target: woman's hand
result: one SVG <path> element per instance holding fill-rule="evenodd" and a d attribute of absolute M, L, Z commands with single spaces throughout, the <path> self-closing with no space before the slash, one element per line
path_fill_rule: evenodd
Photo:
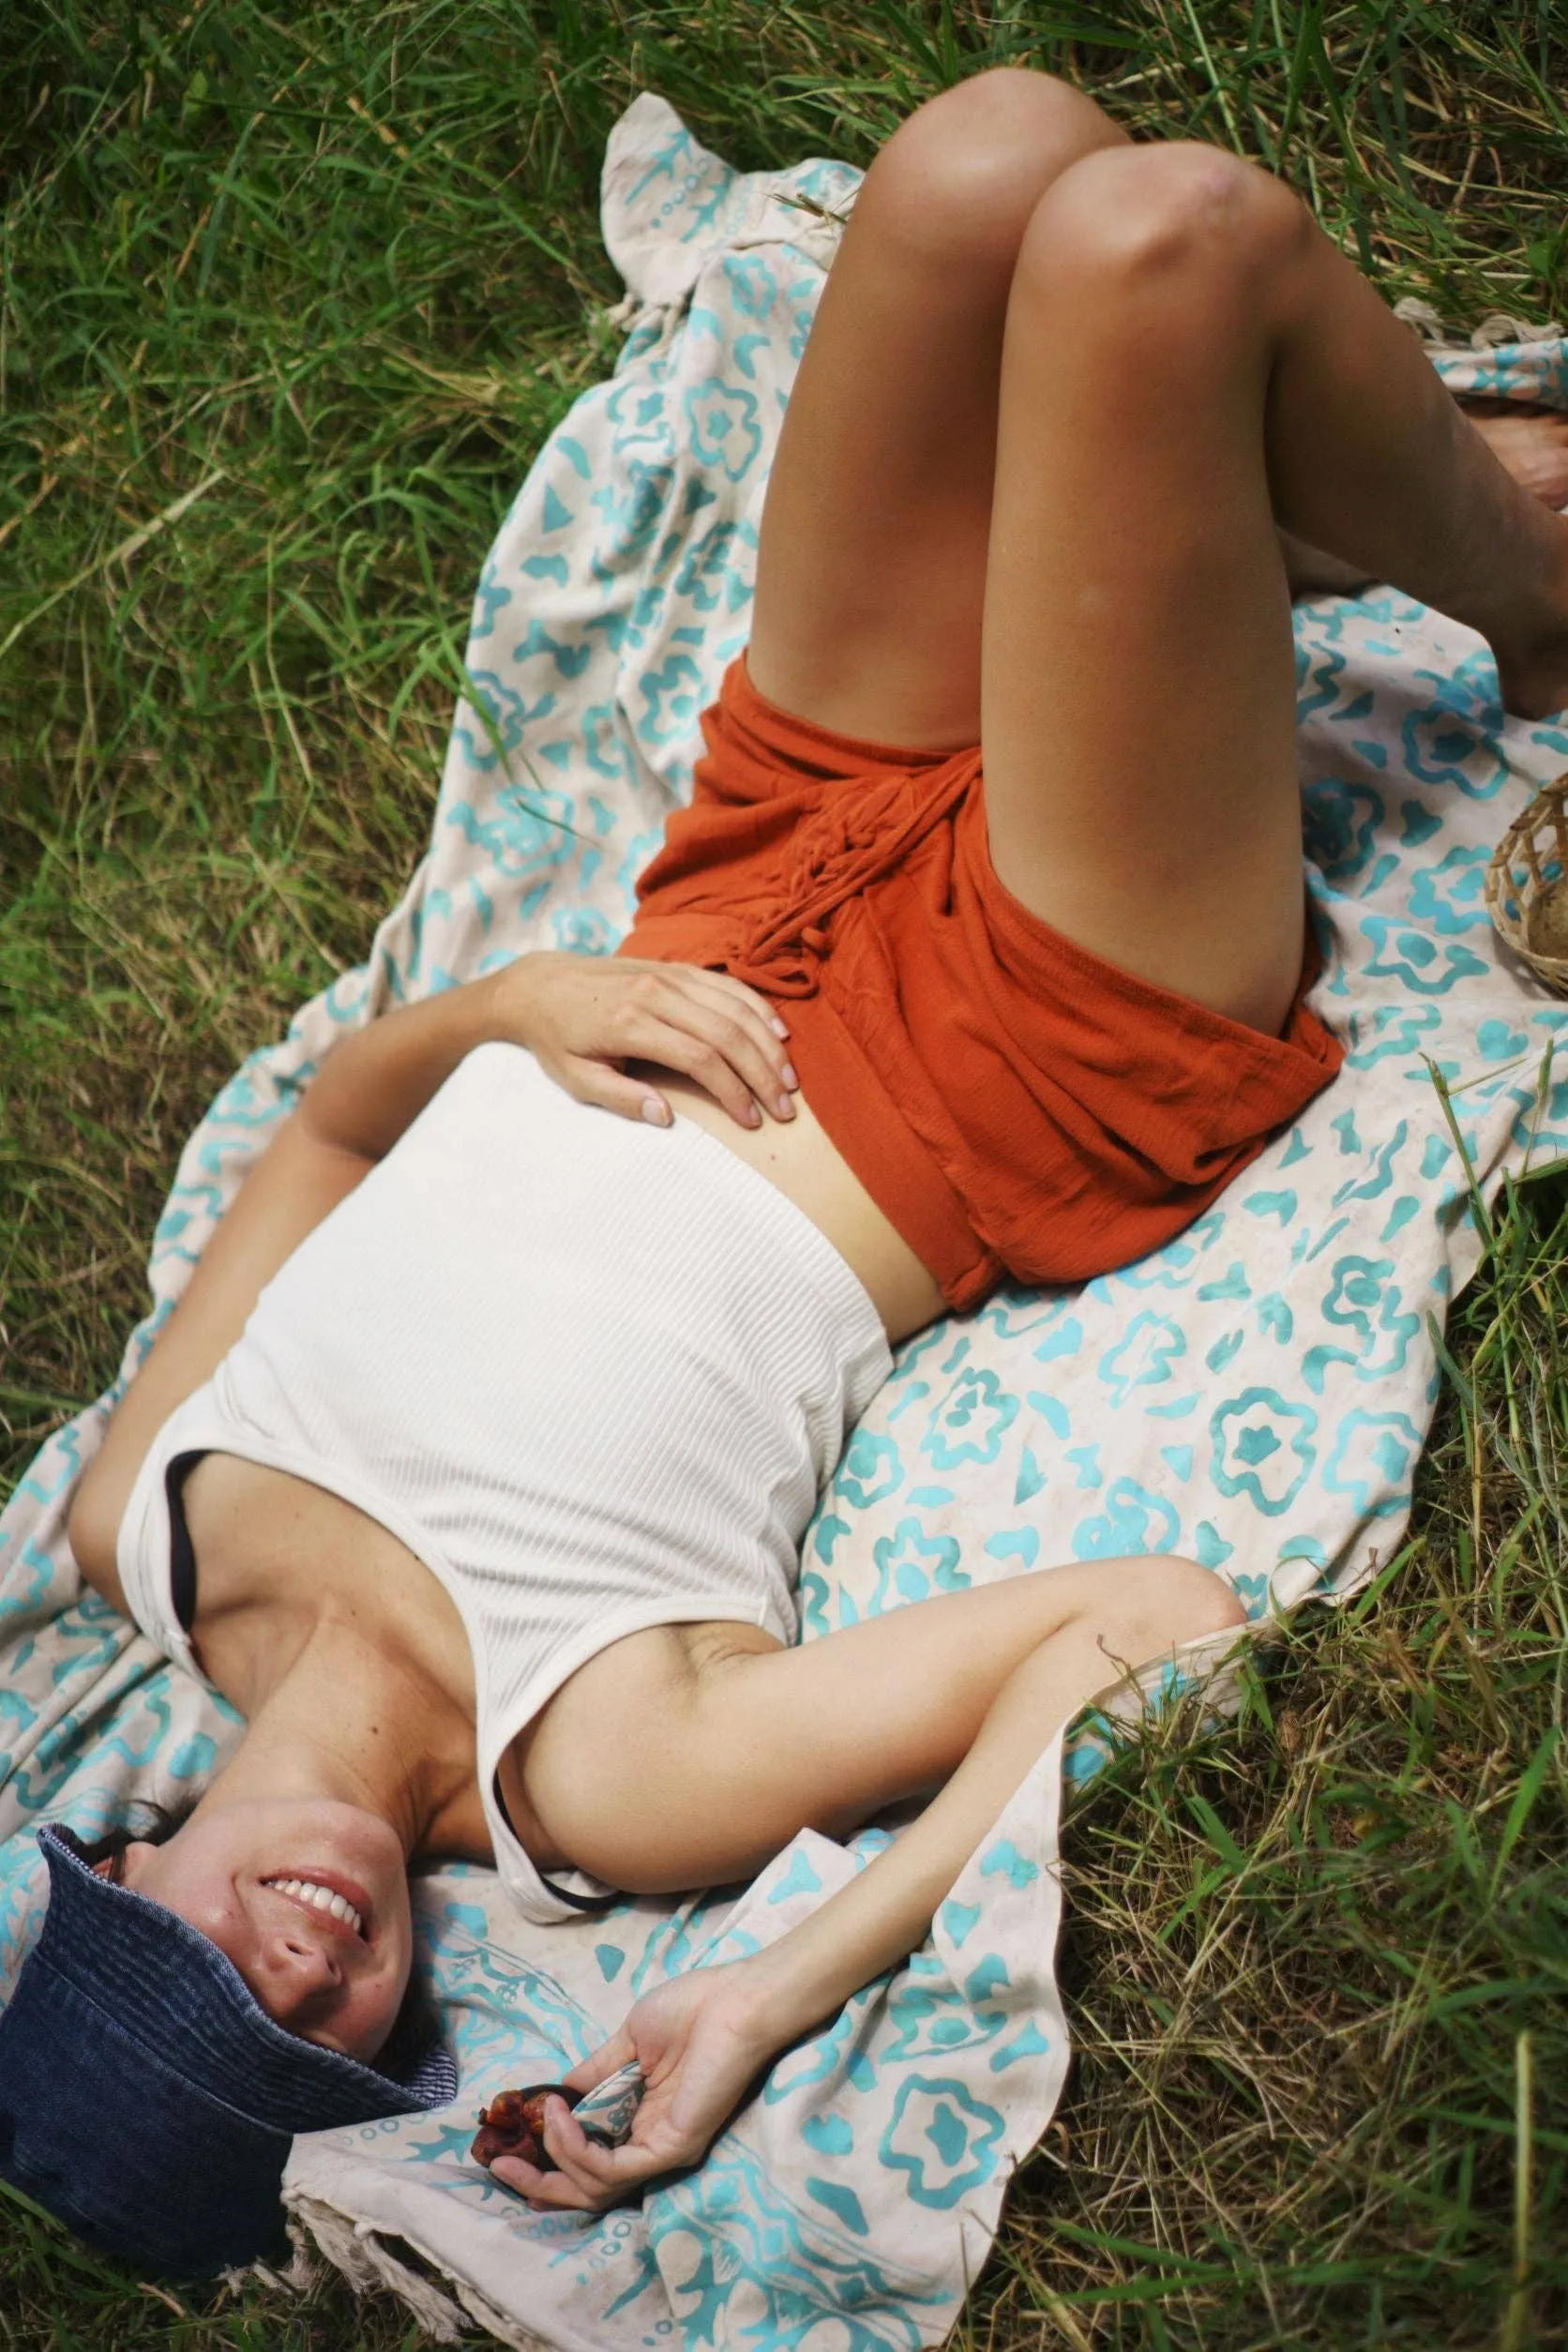
<path fill-rule="evenodd" d="M 490 992 L 497 1018 L 489 1033 L 529 1047 L 547 1074 L 575 1098 L 660 1125 L 671 1123 L 670 1104 L 652 1083 L 625 1073 L 627 1062 L 653 1063 L 686 1075 L 744 1126 L 758 1128 L 764 1111 L 779 1121 L 794 1117 L 797 1079 L 788 1059 L 787 1030 L 764 998 L 726 974 L 680 964 L 541 950 L 524 955 L 480 984 Z"/>
<path fill-rule="evenodd" d="M 611 2149 L 590 2140 L 563 2099 L 548 2101 L 545 2111 L 545 2144 L 559 2171 L 543 2173 L 516 2157 L 496 2157 L 490 2170 L 538 2209 L 599 2210 L 625 2200 L 654 2178 L 698 2163 L 781 2043 L 770 2027 L 759 1976 L 744 1961 L 676 1977 L 639 2000 L 615 2036 L 565 2079 L 571 2088 L 586 2092 L 632 2059 L 640 2065 L 647 2087 L 628 2142 Z"/>

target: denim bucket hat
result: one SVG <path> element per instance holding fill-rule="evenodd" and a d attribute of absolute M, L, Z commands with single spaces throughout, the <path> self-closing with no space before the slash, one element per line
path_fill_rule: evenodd
<path fill-rule="evenodd" d="M 38 1831 L 52 1882 L 44 1925 L 0 2020 L 0 2175 L 96 2246 L 140 2266 L 190 2278 L 246 2264 L 281 2245 L 280 2179 L 294 2134 L 426 2110 L 450 2102 L 459 2087 L 454 2058 L 439 2043 L 402 2055 L 389 2044 L 386 2073 L 294 2037 L 269 2018 L 226 1954 L 173 1911 L 94 1874 L 71 1832 L 53 1824 Z"/>

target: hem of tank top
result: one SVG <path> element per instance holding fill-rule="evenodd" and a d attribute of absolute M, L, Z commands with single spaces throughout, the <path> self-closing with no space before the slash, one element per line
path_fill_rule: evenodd
<path fill-rule="evenodd" d="M 394 1508 L 375 1507 L 374 1489 L 350 1479 L 330 1482 L 311 1470 L 332 1466 L 262 1440 L 237 1444 L 250 1433 L 234 1428 L 206 1399 L 207 1383 L 174 1409 L 155 1438 L 138 1475 L 137 1487 L 151 1471 L 151 1489 L 163 1502 L 161 1536 L 157 1558 L 160 1616 L 167 1634 L 155 1634 L 137 1618 L 138 1628 L 168 1657 L 168 1634 L 184 1646 L 173 1662 L 185 1666 L 211 1691 L 217 1689 L 197 1663 L 192 1636 L 179 1626 L 173 1611 L 172 1527 L 168 1514 L 165 1477 L 171 1460 L 187 1452 L 223 1453 L 304 1480 L 363 1512 L 407 1548 L 436 1580 L 458 1612 L 475 1671 L 475 1741 L 488 1686 L 487 1661 L 462 1601 L 429 1555 L 441 1549 Z M 548 1900 L 560 1906 L 560 1917 L 581 1916 L 580 1908 L 553 1892 L 507 1820 L 493 1784 L 502 1753 L 535 1717 L 570 1676 L 614 1641 L 659 1625 L 731 1621 L 762 1626 L 789 1648 L 792 1636 L 768 1623 L 768 1602 L 731 1611 L 711 1595 L 701 1606 L 666 1599 L 597 1622 L 576 1652 L 570 1648 L 525 1687 L 531 1703 L 476 1761 L 480 1802 L 494 1832 L 502 1830 L 524 1874 Z M 165 1442 L 198 1399 L 206 1408 L 171 1446 Z M 137 1496 L 134 1488 L 121 1529 Z"/>
<path fill-rule="evenodd" d="M 699 1149 L 711 1155 L 714 1167 L 724 1171 L 722 1181 L 759 1202 L 765 1198 L 779 1223 L 790 1225 L 819 1262 L 814 1269 L 830 1293 L 837 1292 L 855 1318 L 872 1328 L 876 1341 L 891 1362 L 891 1350 L 883 1322 L 868 1291 L 852 1266 L 813 1219 L 782 1189 L 723 1144 L 698 1122 L 677 1112 L 672 1128 L 662 1132 L 696 1139 Z"/>
<path fill-rule="evenodd" d="M 566 1650 L 524 1688 L 525 1704 L 518 1710 L 516 1723 L 494 1741 L 490 1753 L 477 1757 L 482 1803 L 489 1790 L 498 1826 L 505 1832 L 510 1851 L 520 1858 L 524 1874 L 549 1901 L 561 1905 L 561 1919 L 583 1917 L 583 1907 L 563 1894 L 529 1855 L 506 1817 L 495 1781 L 503 1754 L 543 1711 L 571 1677 L 609 1647 L 638 1633 L 669 1626 L 711 1622 L 730 1622 L 759 1626 L 776 1636 L 784 1649 L 793 1646 L 793 1637 L 770 1622 L 768 1606 L 731 1608 L 711 1594 L 700 1606 L 669 1600 L 626 1610 L 619 1616 L 596 1623 L 579 1647 Z M 558 1876 L 573 1871 L 616 1899 L 639 1899 L 569 1862 Z"/>
<path fill-rule="evenodd" d="M 151 1440 L 131 1487 L 115 1533 L 115 1563 L 128 1614 L 140 1634 L 150 1640 L 167 1661 L 183 1668 L 210 1691 L 218 1690 L 197 1662 L 190 1631 L 181 1624 L 174 1605 L 173 1583 L 173 1525 L 166 1485 L 169 1469 L 183 1454 L 217 1450 L 199 1437 L 188 1440 L 183 1427 L 175 1438 L 175 1425 L 193 1418 L 188 1409 L 205 1396 L 206 1383 L 173 1409 Z M 160 1630 L 155 1632 L 145 1621 L 136 1605 L 152 1581 Z M 141 1574 L 140 1562 L 151 1546 L 151 1576 Z M 135 1575 L 128 1575 L 128 1530 L 131 1556 L 138 1563 Z M 146 1526 L 150 1515 L 156 1515 L 157 1526 L 150 1536 Z"/>

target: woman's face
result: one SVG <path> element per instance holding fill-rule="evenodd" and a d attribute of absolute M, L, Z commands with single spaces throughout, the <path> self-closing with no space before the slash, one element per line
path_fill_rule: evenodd
<path fill-rule="evenodd" d="M 280 2026 L 297 2036 L 369 2064 L 381 2049 L 401 2005 L 412 1965 L 412 1925 L 404 1856 L 395 1833 L 381 1817 L 349 1804 L 324 1799 L 284 1799 L 204 1805 L 162 1846 L 133 1842 L 123 1858 L 122 1883 L 178 1915 L 215 1943 L 233 1961 L 264 2009 Z"/>

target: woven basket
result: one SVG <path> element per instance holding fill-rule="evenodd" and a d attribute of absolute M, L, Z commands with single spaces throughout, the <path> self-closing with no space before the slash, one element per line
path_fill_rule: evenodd
<path fill-rule="evenodd" d="M 1540 790 L 1500 842 L 1485 872 L 1485 903 L 1498 933 L 1554 991 L 1568 996 L 1568 772 Z"/>

